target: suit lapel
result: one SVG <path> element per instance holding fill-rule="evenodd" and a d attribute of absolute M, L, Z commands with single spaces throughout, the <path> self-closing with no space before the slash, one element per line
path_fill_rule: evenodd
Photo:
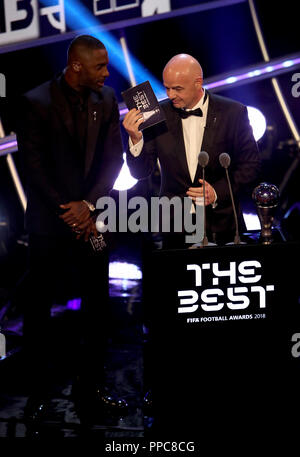
<path fill-rule="evenodd" d="M 86 177 L 90 169 L 93 159 L 100 125 L 102 120 L 103 100 L 99 99 L 99 95 L 91 91 L 88 101 L 88 116 L 87 135 L 85 157 L 85 165 L 84 176 Z M 69 105 L 60 87 L 60 77 L 59 77 L 53 81 L 51 89 L 51 94 L 54 104 L 56 110 L 62 119 L 71 137 L 74 138 L 75 134 L 73 119 Z"/>
<path fill-rule="evenodd" d="M 103 100 L 99 100 L 99 95 L 91 91 L 88 101 L 88 117 L 87 136 L 85 156 L 85 177 L 86 177 L 90 169 L 93 159 L 99 131 L 100 126 L 103 114 Z"/>
<path fill-rule="evenodd" d="M 212 147 L 216 130 L 216 127 L 218 123 L 218 110 L 215 103 L 214 96 L 209 93 L 209 103 L 206 122 L 201 149 L 202 151 L 206 151 L 211 156 Z M 193 184 L 199 184 L 199 180 L 202 176 L 202 168 L 198 164 Z"/>
<path fill-rule="evenodd" d="M 51 96 L 53 100 L 55 108 L 59 115 L 62 119 L 71 137 L 75 135 L 74 128 L 73 120 L 69 104 L 60 87 L 60 77 L 52 81 L 51 90 Z"/>
<path fill-rule="evenodd" d="M 175 153 L 176 159 L 179 163 L 179 168 L 182 172 L 186 181 L 191 183 L 190 173 L 189 172 L 187 160 L 183 133 L 182 122 L 180 116 L 175 112 L 170 103 L 170 114 L 171 112 L 170 120 L 169 129 L 175 140 L 176 147 L 175 148 Z"/>

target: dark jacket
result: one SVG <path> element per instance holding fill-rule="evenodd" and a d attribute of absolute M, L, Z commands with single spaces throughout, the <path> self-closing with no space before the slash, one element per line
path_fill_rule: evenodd
<path fill-rule="evenodd" d="M 203 138 L 202 150 L 207 152 L 209 156 L 209 161 L 205 171 L 205 178 L 214 188 L 217 194 L 217 206 L 214 210 L 211 206 L 206 208 L 207 222 L 207 230 L 213 233 L 222 232 L 230 232 L 234 230 L 234 219 L 228 186 L 225 171 L 219 164 L 219 155 L 223 152 L 229 153 L 231 159 L 230 172 L 233 191 L 240 215 L 238 197 L 242 190 L 249 191 L 256 185 L 260 170 L 261 163 L 259 151 L 250 126 L 246 107 L 240 103 L 208 92 L 209 102 L 206 125 Z M 144 130 L 144 147 L 139 157 L 135 158 L 129 151 L 126 159 L 132 175 L 139 179 L 147 177 L 152 173 L 158 157 L 161 169 L 161 182 L 160 195 L 170 197 L 177 196 L 184 197 L 189 187 L 200 187 L 199 178 L 202 178 L 202 168 L 198 165 L 193 183 L 190 177 L 187 163 L 181 119 L 169 100 L 164 100 L 160 105 L 165 115 L 166 121 Z"/>
<path fill-rule="evenodd" d="M 61 87 L 60 77 L 41 85 L 25 94 L 21 101 L 17 133 L 18 147 L 22 157 L 28 202 L 25 219 L 25 226 L 29 233 L 52 234 L 63 232 L 68 228 L 59 218 L 59 205 L 67 202 L 85 199 L 96 205 L 97 198 L 109 194 L 120 171 L 123 161 L 123 148 L 120 130 L 118 105 L 112 88 L 104 86 L 100 93 L 91 92 L 88 99 L 88 116 L 86 149 L 84 153 L 79 149 L 70 107 Z"/>

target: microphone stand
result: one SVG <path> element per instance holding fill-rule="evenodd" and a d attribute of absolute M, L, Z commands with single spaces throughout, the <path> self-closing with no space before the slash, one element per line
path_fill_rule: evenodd
<path fill-rule="evenodd" d="M 206 205 L 205 186 L 205 168 L 206 167 L 202 166 L 202 171 L 203 189 L 203 195 L 204 213 L 204 232 L 203 239 L 201 243 L 201 247 L 207 246 L 208 244 L 208 239 L 206 233 Z"/>
<path fill-rule="evenodd" d="M 235 221 L 235 225 L 236 229 L 234 240 L 234 244 L 241 244 L 241 242 L 238 229 L 238 220 L 235 206 L 234 201 L 233 193 L 232 190 L 231 183 L 229 178 L 228 167 L 225 167 L 226 174 L 229 188 L 231 199 L 231 200 L 233 203 L 233 209 Z"/>
<path fill-rule="evenodd" d="M 203 231 L 203 238 L 201 242 L 195 244 L 191 247 L 188 249 L 201 248 L 207 246 L 216 245 L 213 243 L 208 242 L 208 240 L 206 232 L 206 206 L 205 185 L 205 170 L 204 170 L 209 160 L 208 152 L 202 151 L 199 154 L 198 158 L 198 162 L 202 169 L 203 191 L 203 206 L 204 204 L 203 213 L 203 222 L 204 226 Z M 195 206 L 198 205 L 196 201 Z"/>

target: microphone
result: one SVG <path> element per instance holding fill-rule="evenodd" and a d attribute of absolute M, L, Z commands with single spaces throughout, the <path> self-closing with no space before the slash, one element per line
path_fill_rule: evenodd
<path fill-rule="evenodd" d="M 202 168 L 206 167 L 208 163 L 209 159 L 209 156 L 207 152 L 203 151 L 201 151 L 198 156 L 198 162 Z"/>
<path fill-rule="evenodd" d="M 203 191 L 204 217 L 204 231 L 202 243 L 201 242 L 202 246 L 206 246 L 208 245 L 208 241 L 206 233 L 206 209 L 205 188 L 205 168 L 207 165 L 209 160 L 209 156 L 207 152 L 205 151 L 200 151 L 199 155 L 198 156 L 198 162 L 199 164 L 202 168 Z"/>
<path fill-rule="evenodd" d="M 241 244 L 240 235 L 239 237 L 238 221 L 235 204 L 234 201 L 231 184 L 228 171 L 229 165 L 230 167 L 231 160 L 230 156 L 226 153 L 221 153 L 219 157 L 219 161 L 221 166 L 225 168 L 228 185 L 230 193 L 231 201 L 234 214 L 235 222 L 235 228 L 236 230 L 234 240 L 234 244 Z"/>
<path fill-rule="evenodd" d="M 230 156 L 226 153 L 221 153 L 219 157 L 219 161 L 222 167 L 226 169 L 227 170 L 230 165 L 231 161 L 231 160 Z"/>

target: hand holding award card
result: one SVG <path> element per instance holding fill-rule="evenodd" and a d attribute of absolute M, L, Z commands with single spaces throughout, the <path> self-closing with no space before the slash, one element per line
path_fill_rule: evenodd
<path fill-rule="evenodd" d="M 126 105 L 129 110 L 135 108 L 140 110 L 144 118 L 144 122 L 140 123 L 139 130 L 142 130 L 146 128 L 156 124 L 166 119 L 165 118 L 158 101 L 151 86 L 149 81 L 145 81 L 145 82 L 130 88 L 122 92 L 122 96 Z"/>

